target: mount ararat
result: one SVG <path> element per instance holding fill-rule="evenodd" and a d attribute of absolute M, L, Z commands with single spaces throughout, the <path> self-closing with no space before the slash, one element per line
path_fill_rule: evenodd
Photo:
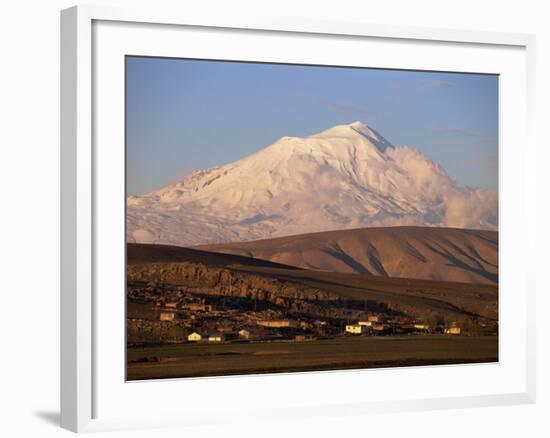
<path fill-rule="evenodd" d="M 498 207 L 496 191 L 469 187 L 461 187 L 443 168 L 416 149 L 407 146 L 395 147 L 373 129 L 359 121 L 346 125 L 339 125 L 308 137 L 285 137 L 251 155 L 226 165 L 193 172 L 179 181 L 144 195 L 127 197 L 127 242 L 168 244 L 180 246 L 190 246 L 247 241 L 318 232 L 372 227 L 411 226 L 465 228 L 483 230 L 498 230 Z"/>

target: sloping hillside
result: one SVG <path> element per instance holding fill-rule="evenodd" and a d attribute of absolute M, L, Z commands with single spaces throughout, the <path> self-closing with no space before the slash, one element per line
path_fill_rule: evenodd
<path fill-rule="evenodd" d="M 459 229 L 432 227 L 387 227 L 385 228 L 368 228 L 315 233 L 256 241 L 203 246 L 197 247 L 208 251 L 245 256 L 313 270 L 348 273 L 352 272 L 376 276 L 474 283 L 494 284 L 498 283 L 498 233 L 493 231 Z"/>
<path fill-rule="evenodd" d="M 230 266 L 247 266 L 254 267 L 295 269 L 296 268 L 278 263 L 230 254 L 220 254 L 216 252 L 211 252 L 188 248 L 166 245 L 138 244 L 129 243 L 127 246 L 127 261 L 128 265 L 146 264 L 153 263 L 176 263 L 189 262 L 221 267 Z"/>
<path fill-rule="evenodd" d="M 287 305 L 293 303 L 309 313 L 326 316 L 335 314 L 335 307 L 362 307 L 368 301 L 384 308 L 394 308 L 411 316 L 422 317 L 434 313 L 445 315 L 450 319 L 478 315 L 485 318 L 496 319 L 498 312 L 498 290 L 497 285 L 472 284 L 410 279 L 375 277 L 358 274 L 312 271 L 239 256 L 210 253 L 203 251 L 159 245 L 144 245 L 128 244 L 128 260 L 127 277 L 129 282 L 142 282 L 159 281 L 168 285 L 180 285 L 195 289 L 207 295 L 222 295 L 249 298 Z"/>

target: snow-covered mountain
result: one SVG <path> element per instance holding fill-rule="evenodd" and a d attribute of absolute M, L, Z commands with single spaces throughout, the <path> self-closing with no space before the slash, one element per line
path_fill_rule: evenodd
<path fill-rule="evenodd" d="M 497 192 L 490 190 L 461 187 L 437 164 L 414 148 L 393 146 L 373 129 L 360 122 L 340 125 L 308 137 L 283 137 L 269 146 L 236 162 L 192 173 L 180 181 L 141 196 L 130 196 L 127 201 L 127 236 L 129 242 L 167 243 L 182 246 L 261 239 L 323 231 L 378 226 L 415 225 L 497 230 L 498 224 Z"/>

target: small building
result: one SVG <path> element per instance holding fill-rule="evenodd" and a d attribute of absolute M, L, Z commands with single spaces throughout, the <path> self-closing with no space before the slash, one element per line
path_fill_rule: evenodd
<path fill-rule="evenodd" d="M 177 302 L 166 302 L 164 305 L 165 308 L 172 309 L 177 309 L 179 307 L 179 303 Z"/>
<path fill-rule="evenodd" d="M 355 334 L 363 334 L 367 332 L 367 327 L 363 325 L 356 324 L 352 324 L 350 325 L 346 325 L 345 330 L 346 333 Z"/>
<path fill-rule="evenodd" d="M 187 339 L 189 340 L 187 341 L 195 342 L 203 340 L 203 336 L 202 334 L 197 332 L 192 332 L 194 333 L 189 334 Z"/>
<path fill-rule="evenodd" d="M 430 329 L 430 326 L 427 324 L 419 323 L 415 323 L 413 326 L 415 330 L 424 331 L 426 331 Z"/>
<path fill-rule="evenodd" d="M 240 329 L 238 333 L 239 337 L 245 339 L 249 339 L 250 335 L 250 331 L 249 331 L 245 329 Z"/>
<path fill-rule="evenodd" d="M 258 322 L 257 320 L 257 325 L 264 326 L 262 327 L 279 328 L 295 328 L 299 325 L 296 321 L 290 320 L 259 320 Z"/>
<path fill-rule="evenodd" d="M 368 327 L 372 326 L 373 322 L 369 320 L 365 320 L 367 321 L 358 321 L 358 323 L 356 324 L 363 326 Z"/>
<path fill-rule="evenodd" d="M 460 335 L 461 333 L 461 328 L 456 326 L 450 326 L 452 327 L 447 327 L 444 329 L 444 333 L 446 334 L 455 335 Z"/>
<path fill-rule="evenodd" d="M 381 322 L 381 317 L 378 315 L 371 315 L 367 317 L 367 321 L 372 322 L 370 323 L 377 322 Z"/>
<path fill-rule="evenodd" d="M 175 317 L 175 313 L 173 312 L 161 312 L 159 316 L 160 321 L 173 321 Z"/>
<path fill-rule="evenodd" d="M 213 333 L 208 336 L 208 341 L 211 342 L 222 342 L 226 340 L 226 338 L 225 334 L 221 333 Z"/>
<path fill-rule="evenodd" d="M 454 321 L 444 328 L 444 334 L 456 335 L 460 335 L 461 333 L 461 329 L 456 321 Z"/>
<path fill-rule="evenodd" d="M 202 303 L 189 303 L 191 304 L 187 304 L 183 307 L 187 310 L 192 311 L 208 312 L 212 311 L 212 305 L 210 305 Z"/>
<path fill-rule="evenodd" d="M 384 324 L 376 323 L 371 326 L 371 329 L 376 332 L 383 332 L 388 331 L 390 327 L 388 325 Z"/>

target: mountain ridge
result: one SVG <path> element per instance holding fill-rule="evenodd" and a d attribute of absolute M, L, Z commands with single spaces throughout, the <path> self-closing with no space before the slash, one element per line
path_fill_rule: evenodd
<path fill-rule="evenodd" d="M 265 148 L 232 163 L 194 172 L 177 182 L 141 196 L 130 196 L 127 201 L 127 237 L 129 242 L 160 243 L 187 246 L 262 239 L 327 230 L 401 225 L 436 226 L 497 230 L 498 224 L 496 191 L 462 187 L 436 163 L 417 150 L 407 146 L 395 147 L 375 130 L 360 122 L 339 125 L 306 137 L 283 137 Z"/>
<path fill-rule="evenodd" d="M 403 226 L 330 231 L 255 241 L 212 245 L 200 245 L 195 248 L 219 253 L 237 255 L 279 263 L 306 269 L 331 272 L 356 273 L 379 277 L 404 278 L 486 284 L 498 284 L 498 233 L 494 231 L 427 227 L 411 227 Z"/>

